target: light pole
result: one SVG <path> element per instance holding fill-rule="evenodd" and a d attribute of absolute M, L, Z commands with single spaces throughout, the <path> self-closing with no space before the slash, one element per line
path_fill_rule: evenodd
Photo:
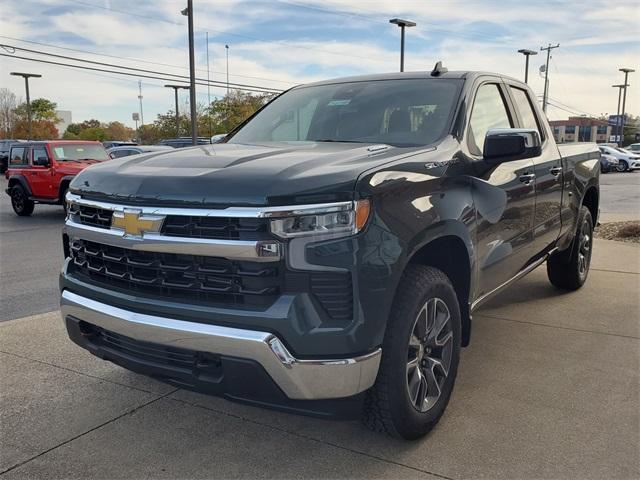
<path fill-rule="evenodd" d="M 180 12 L 188 18 L 189 57 L 190 69 L 190 102 L 191 124 L 191 129 L 192 145 L 197 145 L 197 125 L 196 102 L 195 71 L 194 35 L 193 16 L 193 0 L 187 0 L 187 8 Z"/>
<path fill-rule="evenodd" d="M 389 20 L 389 23 L 395 24 L 401 28 L 401 41 L 400 64 L 400 72 L 404 72 L 404 60 L 405 38 L 405 27 L 412 27 L 416 26 L 416 23 L 411 21 L 396 18 Z"/>
<path fill-rule="evenodd" d="M 11 72 L 10 75 L 23 77 L 25 81 L 26 97 L 27 108 L 28 124 L 28 140 L 31 140 L 32 134 L 32 118 L 30 104 L 29 79 L 30 78 L 40 78 L 43 76 L 39 74 L 24 73 L 22 72 Z"/>
<path fill-rule="evenodd" d="M 625 115 L 626 97 L 628 82 L 628 74 L 636 71 L 634 69 L 626 68 L 621 68 L 618 70 L 625 74 L 624 84 L 624 88 L 622 104 L 621 119 L 621 127 L 619 147 L 621 147 L 624 142 L 624 135 Z"/>
<path fill-rule="evenodd" d="M 532 55 L 537 55 L 537 51 L 532 50 L 528 49 L 521 49 L 517 52 L 522 54 L 526 56 L 525 65 L 525 70 L 524 83 L 528 83 L 529 58 Z"/>
<path fill-rule="evenodd" d="M 616 142 L 618 142 L 619 129 L 620 121 L 620 109 L 621 103 L 622 91 L 625 87 L 625 85 L 623 84 L 618 84 L 616 85 L 612 85 L 612 87 L 617 88 L 618 88 L 619 92 L 618 93 L 618 99 L 616 115 L 616 119 L 614 133 L 614 137 L 616 138 Z"/>
<path fill-rule="evenodd" d="M 178 100 L 178 90 L 181 89 L 190 89 L 190 87 L 182 85 L 175 85 L 167 84 L 163 86 L 165 87 L 174 89 L 175 99 L 175 107 L 176 129 L 176 138 L 179 138 L 179 121 Z"/>

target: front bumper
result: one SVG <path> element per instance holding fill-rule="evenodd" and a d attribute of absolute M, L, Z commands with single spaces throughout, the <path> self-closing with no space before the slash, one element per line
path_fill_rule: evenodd
<path fill-rule="evenodd" d="M 376 379 L 381 353 L 380 348 L 365 355 L 352 358 L 320 359 L 296 359 L 276 335 L 268 332 L 192 322 L 170 318 L 138 313 L 108 305 L 63 289 L 61 300 L 61 312 L 68 329 L 83 322 L 93 328 L 103 329 L 136 341 L 252 362 L 260 366 L 289 400 L 321 400 L 353 397 L 371 387 Z M 98 348 L 90 344 L 90 338 L 72 334 L 70 330 L 70 335 L 77 343 L 95 353 Z M 175 376 L 170 370 L 157 367 L 154 375 L 170 379 Z M 107 354 L 100 355 L 121 364 L 126 363 L 120 354 Z"/>

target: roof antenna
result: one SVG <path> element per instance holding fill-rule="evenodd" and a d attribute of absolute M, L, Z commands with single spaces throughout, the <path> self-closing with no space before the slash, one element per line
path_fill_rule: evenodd
<path fill-rule="evenodd" d="M 447 68 L 442 66 L 442 61 L 438 61 L 431 72 L 431 76 L 432 76 L 436 77 L 440 75 L 448 72 Z"/>

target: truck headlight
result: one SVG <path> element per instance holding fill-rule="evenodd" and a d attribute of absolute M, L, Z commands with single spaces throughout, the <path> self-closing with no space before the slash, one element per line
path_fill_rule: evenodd
<path fill-rule="evenodd" d="M 349 202 L 324 206 L 314 210 L 307 211 L 303 208 L 298 211 L 281 212 L 282 218 L 272 218 L 270 225 L 271 232 L 275 235 L 282 238 L 291 238 L 305 236 L 315 236 L 327 234 L 349 236 L 357 233 L 366 225 L 370 212 L 370 200 L 360 200 L 353 202 Z"/>

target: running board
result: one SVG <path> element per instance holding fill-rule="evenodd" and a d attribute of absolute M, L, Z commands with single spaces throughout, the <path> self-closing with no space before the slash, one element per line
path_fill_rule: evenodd
<path fill-rule="evenodd" d="M 471 305 L 470 310 L 472 312 L 490 298 L 526 275 L 535 269 L 547 260 L 549 256 L 556 252 L 559 248 L 555 247 L 554 248 L 537 260 L 527 266 L 513 277 L 489 292 L 476 299 Z"/>

